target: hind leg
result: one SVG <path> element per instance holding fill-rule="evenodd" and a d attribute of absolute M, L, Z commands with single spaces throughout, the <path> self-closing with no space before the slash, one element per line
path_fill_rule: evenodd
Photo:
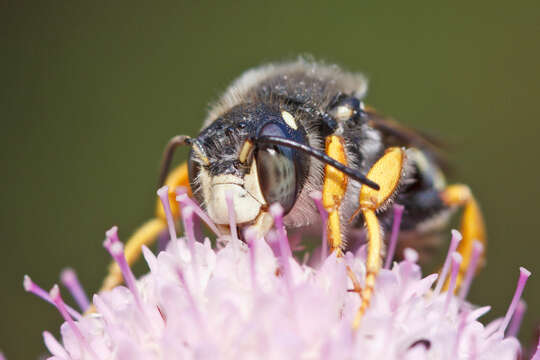
<path fill-rule="evenodd" d="M 412 240 L 411 247 L 418 248 L 423 240 L 432 238 L 436 239 L 437 232 L 443 234 L 451 214 L 454 210 L 460 207 L 464 208 L 461 224 L 461 231 L 463 238 L 458 248 L 458 252 L 462 255 L 463 259 L 458 276 L 456 289 L 458 289 L 469 265 L 472 254 L 474 240 L 480 241 L 485 247 L 486 239 L 484 222 L 480 209 L 469 188 L 465 185 L 446 185 L 444 178 L 436 163 L 429 158 L 427 154 L 415 148 L 407 149 L 408 162 L 413 170 L 395 201 L 405 207 L 401 229 L 404 235 L 410 233 Z M 381 218 L 386 227 L 391 226 L 388 217 L 383 214 Z M 417 247 L 414 235 L 419 242 Z"/>
<path fill-rule="evenodd" d="M 458 289 L 468 268 L 471 258 L 473 250 L 473 245 L 475 241 L 480 241 L 485 248 L 487 244 L 485 225 L 480 208 L 468 186 L 461 184 L 458 184 L 449 186 L 442 191 L 440 195 L 443 202 L 450 207 L 464 207 L 460 229 L 463 238 L 459 245 L 457 250 L 463 257 L 458 276 L 456 289 Z M 482 258 L 478 265 L 478 269 L 485 263 L 485 258 Z"/>

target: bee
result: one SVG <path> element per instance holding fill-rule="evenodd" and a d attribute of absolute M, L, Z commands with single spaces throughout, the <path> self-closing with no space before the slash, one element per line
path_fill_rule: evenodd
<path fill-rule="evenodd" d="M 395 202 L 404 206 L 401 237 L 420 241 L 441 233 L 449 221 L 452 211 L 459 207 L 464 207 L 462 230 L 464 238 L 459 249 L 464 258 L 461 267 L 460 277 L 468 266 L 473 240 L 486 241 L 481 212 L 468 187 L 464 185 L 446 185 L 443 155 L 435 142 L 425 136 L 381 115 L 363 102 L 367 89 L 367 81 L 363 75 L 345 71 L 334 65 L 326 65 L 301 59 L 293 62 L 266 65 L 247 71 L 234 82 L 211 108 L 197 137 L 174 136 L 167 146 L 164 155 L 160 183 L 168 185 L 171 199 L 175 199 L 174 188 L 187 186 L 196 200 L 218 227 L 225 232 L 229 223 L 227 196 L 232 196 L 239 234 L 247 227 L 254 227 L 262 237 L 274 226 L 268 207 L 277 202 L 283 209 L 285 226 L 289 229 L 309 226 L 321 219 L 309 195 L 314 191 L 321 191 L 323 205 L 328 213 L 327 236 L 330 249 L 341 255 L 353 229 L 365 229 L 368 241 L 367 274 L 362 296 L 363 312 L 369 304 L 384 247 L 384 234 L 392 225 L 391 205 Z M 148 243 L 166 227 L 162 208 L 158 202 L 157 216 L 136 232 L 126 247 L 128 262 L 137 257 L 142 243 Z M 178 146 L 191 146 L 188 162 L 168 173 L 174 151 Z M 119 271 L 113 267 L 104 287 L 109 288 L 122 281 Z M 173 200 L 171 204 L 174 216 L 179 217 L 179 209 Z"/>

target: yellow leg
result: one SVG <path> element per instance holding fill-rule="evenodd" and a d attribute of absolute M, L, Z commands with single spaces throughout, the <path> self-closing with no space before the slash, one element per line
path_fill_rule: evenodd
<path fill-rule="evenodd" d="M 382 261 L 381 256 L 384 243 L 379 222 L 376 215 L 376 210 L 383 206 L 397 189 L 401 179 L 405 158 L 405 150 L 396 147 L 388 149 L 384 155 L 376 162 L 367 174 L 367 178 L 377 183 L 381 188 L 377 191 L 366 186 L 362 186 L 359 199 L 359 208 L 356 213 L 362 213 L 366 226 L 368 238 L 368 247 L 366 265 L 366 277 L 364 287 L 361 293 L 362 300 L 353 323 L 354 330 L 359 327 L 361 320 L 370 303 L 374 290 L 377 275 L 382 266 Z"/>
<path fill-rule="evenodd" d="M 463 237 L 459 245 L 457 250 L 461 255 L 463 259 L 460 266 L 456 284 L 456 291 L 458 290 L 469 265 L 475 240 L 480 241 L 485 247 L 487 242 L 486 233 L 483 217 L 479 206 L 471 192 L 468 186 L 459 184 L 449 186 L 441 192 L 441 197 L 444 203 L 450 207 L 459 206 L 464 207 L 460 228 L 461 233 Z M 478 263 L 477 271 L 484 265 L 484 256 Z"/>
<path fill-rule="evenodd" d="M 323 205 L 328 212 L 327 233 L 329 243 L 331 251 L 336 251 L 338 256 L 342 255 L 341 248 L 343 244 L 339 209 L 342 201 L 345 195 L 348 179 L 347 175 L 327 164 L 325 168 L 323 190 Z M 336 135 L 332 135 L 326 138 L 326 154 L 343 164 L 347 166 L 347 161 L 344 148 L 344 142 L 342 138 Z"/>
<path fill-rule="evenodd" d="M 156 217 L 148 221 L 137 230 L 126 242 L 125 251 L 126 260 L 129 265 L 133 264 L 140 256 L 142 251 L 141 249 L 143 245 L 151 245 L 162 230 L 166 229 L 167 225 L 165 214 L 161 203 L 158 198 L 156 209 Z M 180 186 L 189 188 L 189 183 L 187 163 L 183 163 L 171 172 L 164 183 L 169 187 L 169 201 L 171 206 L 171 210 L 175 219 L 179 218 L 180 214 L 179 208 L 176 199 L 175 189 Z M 109 290 L 122 283 L 123 279 L 119 266 L 113 262 L 109 267 L 107 276 L 104 280 L 100 291 Z"/>

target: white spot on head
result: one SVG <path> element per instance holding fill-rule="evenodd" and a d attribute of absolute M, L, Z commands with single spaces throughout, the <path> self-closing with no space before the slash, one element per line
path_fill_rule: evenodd
<path fill-rule="evenodd" d="M 344 106 L 339 106 L 337 107 L 335 116 L 336 120 L 341 121 L 345 121 L 349 119 L 350 119 L 353 114 L 353 110 L 348 106 L 342 105 Z"/>
<path fill-rule="evenodd" d="M 283 119 L 289 127 L 294 128 L 292 129 L 297 130 L 298 126 L 297 126 L 295 118 L 288 112 L 286 111 L 282 111 L 281 114 Z"/>

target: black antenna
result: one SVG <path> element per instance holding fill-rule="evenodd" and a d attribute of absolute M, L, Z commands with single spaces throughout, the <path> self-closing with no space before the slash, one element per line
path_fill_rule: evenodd
<path fill-rule="evenodd" d="M 184 135 L 178 135 L 169 140 L 163 154 L 160 173 L 159 182 L 158 187 L 161 187 L 164 183 L 168 174 L 168 171 L 175 151 L 177 147 L 182 146 L 190 146 L 192 142 L 191 137 Z"/>
<path fill-rule="evenodd" d="M 307 145 L 295 142 L 295 141 L 280 137 L 274 136 L 264 136 L 254 139 L 254 142 L 258 144 L 262 143 L 278 145 L 298 150 L 310 155 L 324 163 L 325 163 L 337 169 L 357 181 L 375 190 L 379 190 L 380 188 L 378 184 L 370 180 L 364 175 L 357 171 L 345 165 L 330 157 L 323 152 Z"/>

